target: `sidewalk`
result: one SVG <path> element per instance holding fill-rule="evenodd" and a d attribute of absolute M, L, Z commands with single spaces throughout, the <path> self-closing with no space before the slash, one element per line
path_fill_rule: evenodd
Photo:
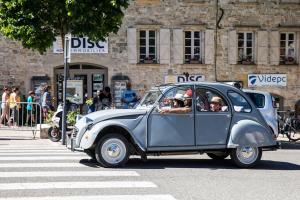
<path fill-rule="evenodd" d="M 281 134 L 279 134 L 277 138 L 277 142 L 278 140 L 281 144 L 281 148 L 284 149 L 300 149 L 300 140 L 296 142 L 288 141 L 290 140 L 286 137 L 288 136 L 284 136 Z"/>

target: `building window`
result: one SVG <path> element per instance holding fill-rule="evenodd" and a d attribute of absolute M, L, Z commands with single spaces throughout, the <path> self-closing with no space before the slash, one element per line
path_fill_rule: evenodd
<path fill-rule="evenodd" d="M 280 36 L 280 64 L 294 64 L 296 63 L 296 59 L 295 54 L 296 56 L 295 49 L 295 33 L 281 33 Z"/>
<path fill-rule="evenodd" d="M 202 63 L 202 47 L 201 43 L 202 39 L 202 32 L 198 31 L 185 31 L 185 63 Z"/>
<path fill-rule="evenodd" d="M 140 63 L 155 63 L 157 62 L 156 49 L 156 31 L 154 30 L 140 30 L 139 33 L 139 49 L 140 47 L 139 53 L 139 57 Z"/>
<path fill-rule="evenodd" d="M 241 32 L 239 33 L 238 34 L 238 63 L 241 64 L 254 64 L 254 34 L 251 32 Z"/>

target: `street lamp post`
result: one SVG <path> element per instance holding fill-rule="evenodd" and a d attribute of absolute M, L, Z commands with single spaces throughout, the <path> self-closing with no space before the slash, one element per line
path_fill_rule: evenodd
<path fill-rule="evenodd" d="M 62 144 L 65 145 L 66 143 L 66 129 L 67 125 L 66 120 L 67 111 L 66 106 L 67 108 L 66 101 L 66 94 L 68 70 L 68 64 L 70 63 L 71 59 L 71 34 L 67 34 L 65 35 L 64 44 L 64 76 L 63 95 L 63 104 L 62 123 Z"/>

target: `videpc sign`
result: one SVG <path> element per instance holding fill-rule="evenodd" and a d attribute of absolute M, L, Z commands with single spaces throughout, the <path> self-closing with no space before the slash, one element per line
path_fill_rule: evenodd
<path fill-rule="evenodd" d="M 286 86 L 287 84 L 287 78 L 286 74 L 248 74 L 248 87 L 265 86 Z"/>
<path fill-rule="evenodd" d="M 91 40 L 87 37 L 72 37 L 71 40 L 71 53 L 108 53 L 108 43 L 107 41 L 101 42 L 103 41 L 99 41 L 95 42 Z M 63 49 L 61 39 L 60 37 L 56 37 L 56 41 L 53 44 L 53 53 L 63 53 Z"/>

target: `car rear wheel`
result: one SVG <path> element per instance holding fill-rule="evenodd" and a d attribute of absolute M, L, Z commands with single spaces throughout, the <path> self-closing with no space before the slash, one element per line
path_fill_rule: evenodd
<path fill-rule="evenodd" d="M 226 158 L 227 156 L 228 158 L 229 153 L 225 152 L 218 152 L 214 153 L 207 153 L 207 157 L 208 156 L 213 159 L 216 160 L 222 160 Z"/>
<path fill-rule="evenodd" d="M 253 167 L 260 161 L 262 154 L 262 149 L 258 147 L 248 146 L 244 146 L 240 147 L 236 147 L 238 148 L 232 150 L 230 156 L 236 165 L 242 168 L 249 168 Z"/>
<path fill-rule="evenodd" d="M 108 134 L 101 138 L 97 145 L 95 153 L 97 161 L 104 167 L 120 167 L 124 165 L 128 160 L 129 158 L 129 145 L 127 140 L 122 135 L 116 134 Z"/>

